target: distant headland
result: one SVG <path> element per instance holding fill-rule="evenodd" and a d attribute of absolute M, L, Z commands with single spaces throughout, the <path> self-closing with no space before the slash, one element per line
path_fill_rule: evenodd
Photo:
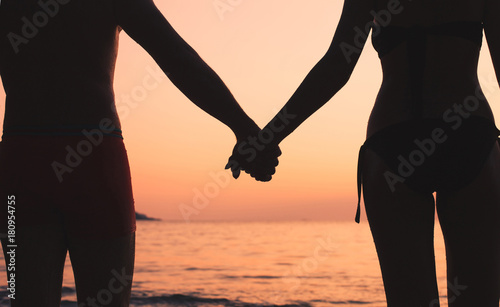
<path fill-rule="evenodd" d="M 159 221 L 162 219 L 149 217 L 144 214 L 142 214 L 137 212 L 135 214 L 136 216 L 136 220 L 142 220 L 155 221 Z"/>

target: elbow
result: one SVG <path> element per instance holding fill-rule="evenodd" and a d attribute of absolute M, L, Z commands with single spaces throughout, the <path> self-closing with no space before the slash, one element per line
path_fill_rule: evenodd
<path fill-rule="evenodd" d="M 343 67 L 331 67 L 329 70 L 328 77 L 324 79 L 327 80 L 328 83 L 333 93 L 332 97 L 335 94 L 347 84 L 351 76 L 352 72 L 352 69 L 351 71 L 343 69 Z"/>
<path fill-rule="evenodd" d="M 349 72 L 339 72 L 338 76 L 337 77 L 338 81 L 337 81 L 339 88 L 339 89 L 346 85 L 351 77 L 352 71 L 347 71 Z"/>
<path fill-rule="evenodd" d="M 327 53 L 323 59 L 324 74 L 329 82 L 332 86 L 337 91 L 347 84 L 352 74 L 354 67 L 355 63 L 347 63 L 344 57 L 340 57 L 336 54 Z"/>

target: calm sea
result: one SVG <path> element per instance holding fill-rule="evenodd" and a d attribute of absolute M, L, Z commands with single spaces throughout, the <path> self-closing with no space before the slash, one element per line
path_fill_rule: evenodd
<path fill-rule="evenodd" d="M 359 225 L 352 222 L 224 222 L 182 223 L 155 221 L 138 221 L 136 263 L 131 306 L 234 306 L 238 307 L 269 306 L 371 306 L 375 307 L 386 306 L 380 270 L 367 222 L 363 222 Z M 436 251 L 439 287 L 443 305 L 446 301 L 444 296 L 446 292 L 444 247 L 440 233 L 436 230 Z M 73 276 L 68 258 L 66 263 L 62 306 L 77 306 Z M 8 306 L 5 288 L 6 275 L 2 257 L 0 276 L 0 306 Z"/>

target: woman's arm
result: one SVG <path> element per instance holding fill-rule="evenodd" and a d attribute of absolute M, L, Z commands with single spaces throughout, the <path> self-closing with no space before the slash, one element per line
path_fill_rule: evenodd
<path fill-rule="evenodd" d="M 331 44 L 328 50 L 321 60 L 315 65 L 283 108 L 263 130 L 272 130 L 275 137 L 273 143 L 278 144 L 310 116 L 333 97 L 348 81 L 364 46 L 374 17 L 370 13 L 373 9 L 373 0 L 345 0 L 342 14 Z"/>
<path fill-rule="evenodd" d="M 266 181 L 270 180 L 277 162 L 276 157 L 281 154 L 277 145 L 311 115 L 327 102 L 347 83 L 363 49 L 372 25 L 374 16 L 370 13 L 373 9 L 373 0 L 345 0 L 342 14 L 331 44 L 327 52 L 309 73 L 293 95 L 286 104 L 256 137 L 248 138 L 242 142 L 237 143 L 229 160 L 227 168 L 231 168 L 234 177 L 238 178 L 241 168 L 258 180 Z"/>
<path fill-rule="evenodd" d="M 143 47 L 153 58 L 177 88 L 194 103 L 199 107 L 231 128 L 238 139 L 242 139 L 250 134 L 254 134 L 260 130 L 253 120 L 249 118 L 238 104 L 229 90 L 220 78 L 177 33 L 156 7 L 152 0 L 114 0 L 115 14 L 118 25 L 122 27 L 128 35 Z"/>
<path fill-rule="evenodd" d="M 500 0 L 487 0 L 486 2 L 484 22 L 484 29 L 490 53 L 499 85 L 500 87 L 500 17 Z"/>

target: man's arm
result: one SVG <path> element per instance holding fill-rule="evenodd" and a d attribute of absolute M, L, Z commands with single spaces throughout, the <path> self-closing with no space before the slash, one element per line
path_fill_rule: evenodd
<path fill-rule="evenodd" d="M 238 140 L 260 130 L 253 120 L 249 118 L 239 105 L 229 90 L 220 78 L 180 36 L 169 23 L 151 0 L 115 0 L 114 5 L 117 22 L 129 36 L 142 46 L 153 58 L 177 88 L 196 105 L 231 128 Z"/>

